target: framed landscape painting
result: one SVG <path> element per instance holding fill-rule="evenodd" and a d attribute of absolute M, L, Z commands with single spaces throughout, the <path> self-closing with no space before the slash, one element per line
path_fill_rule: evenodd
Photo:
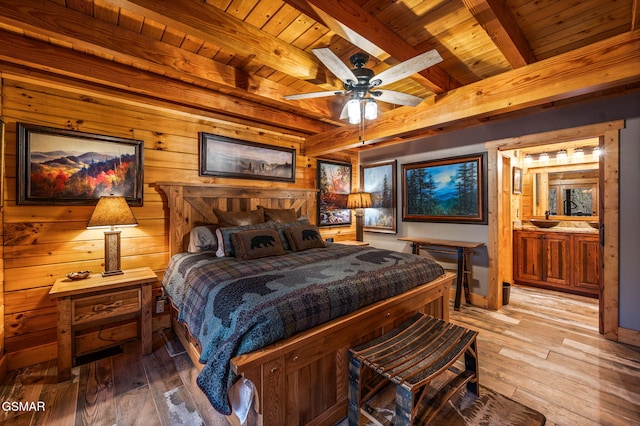
<path fill-rule="evenodd" d="M 486 200 L 486 153 L 482 153 L 451 158 L 406 164 L 402 165 L 402 181 L 403 221 L 411 221 L 464 223 L 487 224 Z"/>
<path fill-rule="evenodd" d="M 317 226 L 346 226 L 351 224 L 351 210 L 346 208 L 348 196 L 351 191 L 351 180 L 352 168 L 351 164 L 339 163 L 321 160 L 318 160 L 317 164 L 318 200 L 318 211 Z"/>
<path fill-rule="evenodd" d="M 396 214 L 396 166 L 397 160 L 393 161 L 373 164 L 361 165 L 361 185 L 362 191 L 371 194 L 372 202 L 372 207 L 364 209 L 364 230 L 367 231 L 385 233 L 397 233 Z"/>
<path fill-rule="evenodd" d="M 143 141 L 28 124 L 17 123 L 17 204 L 50 204 L 95 205 L 101 196 L 113 194 L 123 196 L 131 206 L 139 206 L 143 204 Z"/>
<path fill-rule="evenodd" d="M 295 165 L 296 153 L 295 149 L 245 141 L 227 137 L 201 132 L 199 136 L 200 142 L 200 175 L 207 175 L 231 178 L 254 179 L 278 181 L 295 182 Z"/>

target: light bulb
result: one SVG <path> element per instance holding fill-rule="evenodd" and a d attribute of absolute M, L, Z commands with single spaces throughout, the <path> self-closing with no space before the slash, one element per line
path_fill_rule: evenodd
<path fill-rule="evenodd" d="M 572 155 L 575 160 L 582 160 L 584 157 L 584 150 L 581 148 L 575 148 Z"/>
<path fill-rule="evenodd" d="M 548 153 L 544 152 L 539 155 L 539 160 L 542 161 L 547 161 L 549 160 L 549 156 Z"/>
<path fill-rule="evenodd" d="M 568 157 L 567 151 L 563 149 L 557 152 L 556 158 L 557 160 L 562 161 L 566 160 Z"/>
<path fill-rule="evenodd" d="M 528 164 L 532 163 L 533 159 L 534 158 L 530 155 L 532 154 L 526 154 L 524 158 L 524 162 L 527 164 Z"/>
<path fill-rule="evenodd" d="M 594 159 L 598 159 L 600 155 L 600 148 L 598 147 L 594 147 L 592 154 L 592 155 Z"/>
<path fill-rule="evenodd" d="M 365 119 L 372 120 L 376 119 L 377 117 L 377 105 L 375 101 L 375 100 L 371 98 L 366 101 L 365 106 L 365 111 L 364 113 Z"/>
<path fill-rule="evenodd" d="M 349 124 L 356 124 L 360 123 L 361 119 L 360 101 L 357 99 L 350 99 L 347 103 L 347 113 L 349 120 Z"/>

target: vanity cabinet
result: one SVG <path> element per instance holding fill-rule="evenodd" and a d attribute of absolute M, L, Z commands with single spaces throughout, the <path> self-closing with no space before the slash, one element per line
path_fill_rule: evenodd
<path fill-rule="evenodd" d="M 597 295 L 599 292 L 599 282 L 600 264 L 599 259 L 600 245 L 598 235 L 574 235 L 573 249 L 577 263 L 574 272 L 574 281 L 576 286 L 582 289 L 589 290 Z"/>
<path fill-rule="evenodd" d="M 522 231 L 516 230 L 514 234 L 514 280 L 516 284 L 532 285 L 567 292 L 598 297 L 599 281 L 599 244 L 597 235 L 556 232 L 534 231 Z"/>

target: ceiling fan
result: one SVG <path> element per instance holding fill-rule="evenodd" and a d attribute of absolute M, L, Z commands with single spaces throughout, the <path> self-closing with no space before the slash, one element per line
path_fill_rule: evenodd
<path fill-rule="evenodd" d="M 441 62 L 442 58 L 436 50 L 431 50 L 400 63 L 376 75 L 373 70 L 364 67 L 369 59 L 369 55 L 365 53 L 356 53 L 350 57 L 350 63 L 354 68 L 350 69 L 328 48 L 320 48 L 311 50 L 329 70 L 343 82 L 343 90 L 335 90 L 296 94 L 283 97 L 288 100 L 296 100 L 350 94 L 350 100 L 343 109 L 340 118 L 350 118 L 351 123 L 353 113 L 349 111 L 350 105 L 356 105 L 359 111 L 362 101 L 377 100 L 400 105 L 417 106 L 423 99 L 417 96 L 390 90 L 381 90 L 377 88 L 400 80 L 422 70 Z M 375 107 L 375 102 L 366 102 L 365 107 L 372 103 Z M 359 122 L 359 116 L 355 122 Z"/>

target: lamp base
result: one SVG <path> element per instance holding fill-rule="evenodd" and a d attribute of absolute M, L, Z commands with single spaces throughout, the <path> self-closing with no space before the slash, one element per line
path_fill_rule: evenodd
<path fill-rule="evenodd" d="M 105 259 L 104 263 L 105 269 L 102 275 L 103 277 L 108 276 L 123 274 L 120 264 L 120 238 L 121 230 L 111 230 L 109 231 L 105 231 Z"/>
<path fill-rule="evenodd" d="M 363 241 L 363 237 L 364 215 L 364 209 L 356 209 L 356 241 L 362 242 Z"/>

